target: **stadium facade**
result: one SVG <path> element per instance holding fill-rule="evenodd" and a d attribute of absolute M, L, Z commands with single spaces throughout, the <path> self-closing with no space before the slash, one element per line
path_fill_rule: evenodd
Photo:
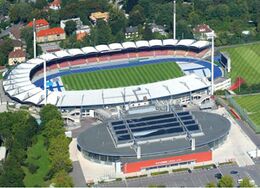
<path fill-rule="evenodd" d="M 172 108 L 166 112 L 155 111 L 139 114 L 125 115 L 118 119 L 109 120 L 89 129 L 78 136 L 77 140 L 79 152 L 80 150 L 84 157 L 92 161 L 103 164 L 114 165 L 116 172 L 131 173 L 148 171 L 153 170 L 157 170 L 161 168 L 180 168 L 184 166 L 193 166 L 212 161 L 212 150 L 220 146 L 227 138 L 230 128 L 230 122 L 224 117 L 216 114 L 204 112 L 176 111 Z"/>
<path fill-rule="evenodd" d="M 3 83 L 4 90 L 11 98 L 21 103 L 32 104 L 38 106 L 43 105 L 45 101 L 45 92 L 43 88 L 43 65 L 45 61 L 47 65 L 47 80 L 62 75 L 79 71 L 87 67 L 96 67 L 105 64 L 116 63 L 120 61 L 125 61 L 138 60 L 141 64 L 143 59 L 182 58 L 184 57 L 189 60 L 198 61 L 209 53 L 211 44 L 207 41 L 197 41 L 189 39 L 177 40 L 167 39 L 165 40 L 156 40 L 144 41 L 117 43 L 106 45 L 100 45 L 93 47 L 86 47 L 79 49 L 74 49 L 64 50 L 52 53 L 47 53 L 18 65 L 6 74 Z M 206 78 L 193 74 L 178 78 L 154 83 L 118 88 L 94 90 L 74 91 L 52 91 L 48 90 L 47 95 L 47 103 L 55 105 L 61 108 L 79 108 L 83 107 L 93 109 L 101 107 L 119 105 L 138 102 L 146 100 L 148 101 L 175 98 L 180 98 L 189 100 L 192 94 L 201 93 L 209 93 L 210 88 L 210 84 Z"/>

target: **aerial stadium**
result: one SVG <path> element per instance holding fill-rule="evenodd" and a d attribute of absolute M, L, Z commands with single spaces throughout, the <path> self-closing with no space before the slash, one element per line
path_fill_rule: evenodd
<path fill-rule="evenodd" d="M 204 59 L 211 53 L 210 42 L 206 41 L 197 41 L 189 39 L 176 40 L 172 39 L 161 40 L 139 41 L 133 42 L 115 43 L 107 45 L 100 45 L 93 47 L 86 47 L 79 49 L 69 49 L 51 53 L 47 53 L 37 57 L 17 66 L 5 74 L 3 85 L 5 91 L 8 96 L 19 103 L 30 104 L 40 106 L 46 103 L 53 104 L 60 108 L 77 108 L 94 109 L 103 107 L 139 103 L 144 101 L 148 102 L 156 100 L 175 99 L 181 101 L 185 101 L 190 100 L 193 95 L 209 94 L 210 90 L 211 68 L 210 62 Z M 223 76 L 221 68 L 214 64 L 214 79 Z M 112 71 L 118 71 L 122 72 L 114 72 L 115 77 L 121 75 L 121 78 L 111 78 Z M 46 65 L 46 76 L 44 78 L 44 69 Z M 160 72 L 160 77 L 156 77 L 156 72 Z M 134 79 L 137 75 L 141 75 L 140 79 Z M 133 76 L 127 78 L 131 71 Z M 102 77 L 102 72 L 108 75 Z M 139 72 L 135 73 L 137 68 Z M 98 75 L 94 75 L 97 71 Z M 93 76 L 85 75 L 89 74 Z"/>
<path fill-rule="evenodd" d="M 106 121 L 83 132 L 77 137 L 78 148 L 86 159 L 96 162 L 109 165 L 113 165 L 117 173 L 130 173 L 143 172 L 165 168 L 173 167 L 182 168 L 186 166 L 192 166 L 212 162 L 212 151 L 222 145 L 226 139 L 230 129 L 230 121 L 220 115 L 206 112 L 177 111 L 171 107 L 168 111 L 157 111 L 153 110 L 144 114 L 131 114 L 117 119 L 113 119 Z"/>

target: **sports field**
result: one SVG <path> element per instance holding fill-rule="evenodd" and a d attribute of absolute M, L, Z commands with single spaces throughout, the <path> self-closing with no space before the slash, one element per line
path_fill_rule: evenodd
<path fill-rule="evenodd" d="M 241 77 L 245 80 L 248 85 L 259 84 L 260 82 L 260 44 L 255 44 L 251 45 L 246 45 L 244 46 L 227 48 L 220 51 L 226 52 L 228 53 L 231 59 L 231 71 L 230 76 L 233 82 L 235 81 L 237 77 Z"/>
<path fill-rule="evenodd" d="M 247 112 L 247 114 L 249 117 L 260 130 L 260 104 L 259 106 L 260 100 L 260 95 L 250 95 L 248 96 L 242 96 L 236 97 L 234 98 L 237 103 Z"/>
<path fill-rule="evenodd" d="M 64 86 L 66 90 L 100 89 L 105 88 L 113 88 L 129 86 L 133 85 L 137 85 L 159 81 L 166 80 L 178 77 L 183 76 L 183 73 L 178 65 L 174 62 L 168 62 L 164 63 L 156 64 L 143 65 L 125 68 L 121 68 L 108 70 L 103 70 L 92 72 L 75 74 L 63 76 L 61 78 Z"/>

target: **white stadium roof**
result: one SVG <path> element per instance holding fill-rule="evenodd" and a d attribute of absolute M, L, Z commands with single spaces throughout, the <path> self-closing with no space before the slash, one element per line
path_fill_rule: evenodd
<path fill-rule="evenodd" d="M 126 42 L 122 43 L 123 48 L 126 49 L 132 48 L 136 48 L 136 46 L 134 42 Z"/>
<path fill-rule="evenodd" d="M 150 47 L 158 46 L 162 46 L 162 41 L 160 40 L 150 40 L 149 43 Z"/>
<path fill-rule="evenodd" d="M 95 106 L 117 104 L 121 104 L 125 102 L 135 102 L 141 100 L 146 96 L 148 100 L 176 95 L 206 88 L 208 88 L 210 85 L 206 78 L 202 78 L 194 74 L 190 74 L 182 77 L 159 82 L 135 86 L 107 89 L 76 91 L 64 91 L 60 92 L 56 91 L 48 91 L 48 95 L 47 102 L 61 107 L 86 106 Z M 167 39 L 162 41 L 160 40 L 141 41 L 133 42 L 115 43 L 108 45 L 99 45 L 95 47 L 86 47 L 79 49 L 62 50 L 57 52 L 44 54 L 35 59 L 31 59 L 26 62 L 15 67 L 3 82 L 4 90 L 12 97 L 17 99 L 21 102 L 32 103 L 36 105 L 43 104 L 44 100 L 44 90 L 34 85 L 30 79 L 30 74 L 31 70 L 43 62 L 43 60 L 48 61 L 59 58 L 67 57 L 92 53 L 125 49 L 157 46 L 180 45 L 193 46 L 199 48 L 209 45 L 208 41 L 183 40 L 178 41 L 171 39 Z"/>
<path fill-rule="evenodd" d="M 73 56 L 79 55 L 83 55 L 84 53 L 82 50 L 78 49 L 74 48 L 76 49 L 70 49 L 66 51 Z"/>
<path fill-rule="evenodd" d="M 119 50 L 123 49 L 122 45 L 119 43 L 111 43 L 113 44 L 109 44 L 109 48 L 112 50 Z"/>
<path fill-rule="evenodd" d="M 177 46 L 188 46 L 192 45 L 195 41 L 196 40 L 190 39 L 184 39 L 180 40 L 177 44 Z"/>
<path fill-rule="evenodd" d="M 135 43 L 137 48 L 145 47 L 149 47 L 149 45 L 148 41 L 140 40 L 142 41 L 136 41 Z"/>
<path fill-rule="evenodd" d="M 85 47 L 81 49 L 85 54 L 93 53 L 97 53 L 98 52 L 94 47 L 88 46 L 89 47 Z"/>
<path fill-rule="evenodd" d="M 68 57 L 72 55 L 70 54 L 65 50 L 61 50 L 53 53 L 59 58 Z"/>
<path fill-rule="evenodd" d="M 57 56 L 52 53 L 44 53 L 46 54 L 42 54 L 42 55 L 38 57 L 45 60 L 46 61 L 48 61 L 58 58 Z"/>
<path fill-rule="evenodd" d="M 210 44 L 209 41 L 198 41 L 196 42 L 189 46 L 192 46 L 190 47 L 202 48 L 208 46 Z"/>
<path fill-rule="evenodd" d="M 108 46 L 106 45 L 99 45 L 94 47 L 96 48 L 98 52 L 109 51 L 110 50 Z"/>

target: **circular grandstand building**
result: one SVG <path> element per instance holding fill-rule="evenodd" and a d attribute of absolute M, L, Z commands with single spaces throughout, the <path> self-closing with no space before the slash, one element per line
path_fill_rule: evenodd
<path fill-rule="evenodd" d="M 144 113 L 129 114 L 117 119 L 113 119 L 106 121 L 83 132 L 77 137 L 78 149 L 86 159 L 101 163 L 115 165 L 116 172 L 130 173 L 168 167 L 180 167 L 188 165 L 194 165 L 212 161 L 212 150 L 221 145 L 226 139 L 230 129 L 230 122 L 225 117 L 212 113 L 196 111 L 175 111 L 173 108 L 166 112 L 156 111 L 152 111 Z"/>
<path fill-rule="evenodd" d="M 141 102 L 146 101 L 172 99 L 180 99 L 180 101 L 186 101 L 191 99 L 192 95 L 203 94 L 208 94 L 210 89 L 210 83 L 208 80 L 211 74 L 211 63 L 203 59 L 210 54 L 210 43 L 207 41 L 199 41 L 188 39 L 178 40 L 166 39 L 164 40 L 157 40 L 115 43 L 107 45 L 90 46 L 79 49 L 70 49 L 49 53 L 42 54 L 42 55 L 18 65 L 4 75 L 3 87 L 6 94 L 19 103 L 30 104 L 40 106 L 46 103 L 52 104 L 62 108 L 71 109 L 75 108 L 86 109 L 86 110 Z M 181 76 L 168 78 L 163 80 L 155 80 L 137 84 L 121 85 L 94 88 L 80 88 L 75 89 L 74 85 L 90 83 L 95 83 L 100 80 L 87 80 L 75 79 L 74 74 L 91 73 L 100 70 L 109 70 L 123 68 L 134 67 L 151 64 L 162 64 L 167 62 L 172 62 L 178 65 L 181 72 Z M 215 64 L 214 73 L 215 78 L 222 76 L 222 70 Z M 64 77 L 71 75 L 75 82 L 71 82 L 69 87 Z M 44 65 L 46 65 L 47 74 L 47 83 L 44 82 Z"/>

